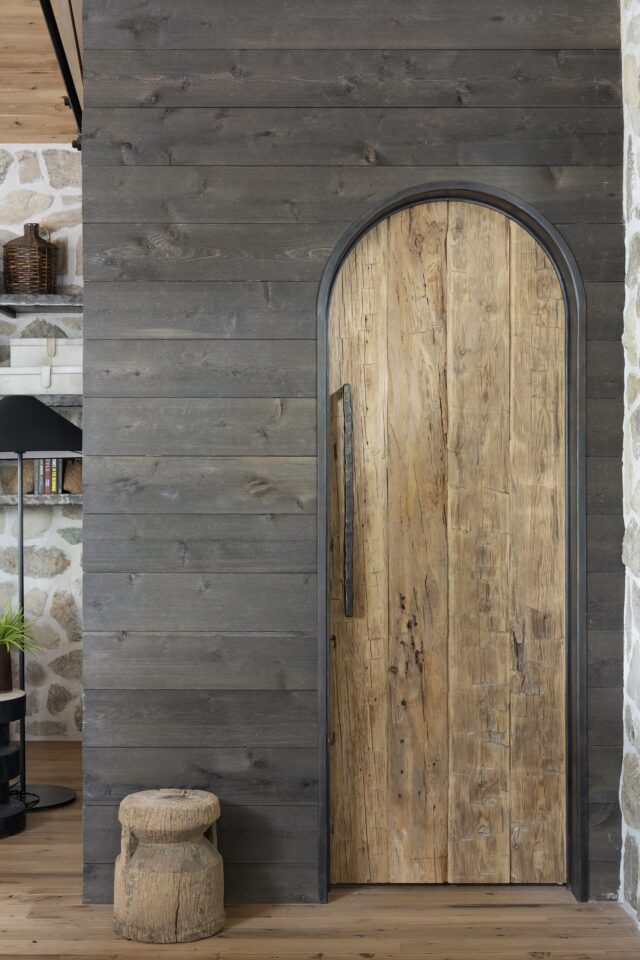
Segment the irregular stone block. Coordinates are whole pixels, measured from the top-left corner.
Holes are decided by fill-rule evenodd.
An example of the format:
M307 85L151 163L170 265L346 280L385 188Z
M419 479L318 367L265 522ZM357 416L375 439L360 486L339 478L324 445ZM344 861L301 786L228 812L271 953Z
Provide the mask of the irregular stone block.
M81 176L80 153L75 150L48 149L43 151L43 155L50 184L55 190L67 187L81 187Z

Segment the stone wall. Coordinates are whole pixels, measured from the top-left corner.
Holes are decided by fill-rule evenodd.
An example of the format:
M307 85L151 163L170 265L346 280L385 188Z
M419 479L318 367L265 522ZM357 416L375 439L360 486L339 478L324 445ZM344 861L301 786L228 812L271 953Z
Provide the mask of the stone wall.
M28 701L27 733L30 739L79 739L81 734L82 714L81 592L82 508L77 506L27 507L25 514L26 560L25 607L27 616L36 622L35 635L44 650L27 658ZM0 244L21 234L24 222L40 222L44 236L48 236L58 247L59 292L81 292L82 282L82 229L80 153L61 145L9 145L0 145ZM10 337L83 336L81 315L21 314L14 320L0 316L0 373L9 360ZM0 608L17 601L16 560L16 507L0 507ZM60 412L79 422L81 409L61 408ZM13 468L1 467L0 478L5 483Z
M625 317L623 342L625 353L625 406L623 475L625 530L623 557L626 567L624 740L623 769L621 783L621 801L623 821L623 849L621 879L621 897L636 912L639 906L640 826L640 165L640 0L622 0L622 42L625 133L625 186L624 211L626 226L627 263Z

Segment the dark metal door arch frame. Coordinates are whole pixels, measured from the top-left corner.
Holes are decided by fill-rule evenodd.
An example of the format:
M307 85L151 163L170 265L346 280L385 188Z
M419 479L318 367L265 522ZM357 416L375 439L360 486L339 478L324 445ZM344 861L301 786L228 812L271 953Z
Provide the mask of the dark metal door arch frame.
M567 567L566 602L567 616L567 883L577 900L587 900L587 866L588 832L587 809L586 601L585 544L586 511L585 406L586 314L584 286L570 248L553 225L532 206L506 191L477 183L452 181L424 184L401 192L359 218L340 239L327 262L320 283L317 305L318 483L318 639L319 661L318 684L319 734L319 897L326 901L329 885L328 640L328 518L329 514L328 449L328 314L333 284L345 257L362 236L379 222L406 207L441 200L457 200L480 204L499 211L525 228L545 250L554 266L563 292L567 322L565 335L566 359L566 439Z

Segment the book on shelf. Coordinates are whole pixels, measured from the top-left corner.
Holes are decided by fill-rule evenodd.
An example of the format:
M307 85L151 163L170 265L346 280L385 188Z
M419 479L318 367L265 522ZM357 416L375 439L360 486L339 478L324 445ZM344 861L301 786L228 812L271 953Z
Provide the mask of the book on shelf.
M64 462L62 457L55 458L34 458L34 494L38 495L49 494L61 494L63 490Z

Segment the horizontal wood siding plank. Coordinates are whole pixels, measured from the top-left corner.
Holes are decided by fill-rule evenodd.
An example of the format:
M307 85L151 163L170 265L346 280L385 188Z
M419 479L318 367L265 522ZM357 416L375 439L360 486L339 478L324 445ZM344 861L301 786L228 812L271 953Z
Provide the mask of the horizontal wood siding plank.
M219 514L314 514L316 509L316 459L311 457L168 458L170 457L85 457L83 478L84 490L84 535L91 540L91 513Z
M622 509L622 466L620 457L588 457L586 462L587 484L587 514L595 513L621 516Z
M84 689L138 689L159 690L174 689L231 690L235 689L276 690L315 690L317 686L318 651L316 637L302 634L287 635L246 633L226 634L198 633L136 633L120 631L112 634L86 632L84 637L83 680Z
M608 630L592 629L587 631L588 651L588 686L593 687L621 687L623 682L623 654L624 638L623 629L619 628L614 630Z
M245 224L166 224L88 224L85 228L87 252L87 271L90 279L107 281L156 280L206 281L227 279L238 280L319 280L329 257L342 231L338 224L321 223L313 224L254 224L249 230ZM582 274L592 281L622 280L624 276L624 240L622 224L562 224L558 227L574 253Z
M92 281L84 316L84 339L182 339L186 338L275 339L315 339L317 281L303 282L180 282L108 282ZM622 334L622 317L624 286L618 282L587 282L585 286L587 299L587 335L589 339L619 341Z
M319 165L357 166L380 165L465 165L517 164L521 165L612 164L621 163L622 127L620 111L602 107L578 107L570 108L487 108L480 110L448 108L342 108L320 109L216 108L160 110L86 109L83 120L83 158L87 165Z
M473 166L407 167L371 166L362 168L308 167L261 167L258 176L255 167L86 166L84 172L84 222L281 222L285 223L337 221L346 225L400 191L422 184L451 180L480 181L486 186L507 190L525 198L554 222L619 222L622 214L621 177L620 166L552 166L494 166L481 169Z
M624 300L624 285L619 282L585 282L587 313L587 340L606 340L619 341L622 335L622 324Z
M621 392L616 399L587 399L586 407L587 417L587 436L586 441L587 457L621 457L622 449L623 398Z
M217 280L318 280L342 230L338 224L256 224L249 230L242 224L166 224L154 225L120 224L90 224L85 226L87 276L94 280L178 280L182 281Z
M620 864L621 842L621 812L618 804L610 803L606 804L589 804L588 818L589 822L589 847L591 858L596 861L611 861Z
M251 515L229 516L175 515L169 519L164 515L95 515L83 539L83 567L84 571L103 572L125 570L132 572L243 572L285 572L291 570L299 572L314 572L316 568L316 519L312 516Z
M315 339L317 283L259 282L123 282L116 284L93 281L85 308L83 334L85 339L193 338L266 339Z
M618 803L620 779L620 774L622 763L622 746L594 746L590 745L588 751L588 790L589 802L600 803Z
M132 57L130 51L95 50L84 76L86 95L93 107L115 108L237 107L467 107L620 106L620 57L616 50L410 50L400 57L395 50L191 50L187 62L183 50L147 49Z
M613 340L591 340L587 342L586 361L586 393L588 398L595 399L617 399L624 395L624 372L623 351L621 343Z
M319 897L317 865L313 864L229 864L224 870L225 902L229 904L242 903L275 903L316 902ZM113 903L114 866L110 864L96 864L85 862L83 882L84 903Z
M589 878L589 898L593 900L618 900L620 884L620 862L590 860L588 872Z
M587 521L587 558L587 570L591 572L618 572L623 575L623 570L621 558L621 547L624 530L624 522L621 513L617 515L597 514L589 514Z
M316 392L316 344L310 340L194 340L157 342L143 339L138 341L100 340L87 342L84 351L84 366L87 383L85 396L102 397L314 397Z
M85 452L107 456L147 455L158 456L234 456L238 455L309 456L316 452L316 403L310 399L194 398L182 399L163 396L162 400L138 398L134 404L127 398L86 398L84 409Z
M621 687L591 688L588 693L588 734L590 746L621 746L623 741L623 692Z
M90 690L85 694L84 741L87 747L120 746L180 748L191 747L194 742L205 742L211 747L287 747L294 748L317 746L317 696L315 692L295 691L236 691L166 690L159 696L154 690Z
M318 812L316 807L300 805L266 806L235 805L226 801L224 794L220 796L222 814L216 825L218 847L225 865L248 863L284 864L289 863L314 863L317 855ZM83 822L84 855L89 863L113 863L120 850L120 827L115 806L92 806L87 809Z
M529 0L474 0L473 4L448 0L403 0L401 15L391 16L388 0L357 0L346 5L342 0L325 0L322 6L302 4L297 0L251 0L240 5L232 0L184 0L178 7L173 0L155 0L152 6L142 0L112 0L107 4L97 4L85 24L85 49L166 49L305 48L449 48L454 40L458 48L552 48L566 45L576 48L604 47L618 49L620 41L618 4L613 0L565 0L560 7L556 0L538 0L534 6Z
M314 806L318 803L317 756L315 747L267 747L251 744L245 747L213 746L191 746L169 751L154 747L85 747L83 759L85 778L85 800L87 804L118 804L129 793L144 789L162 788L168 782L212 791L221 796L224 802L249 805L306 804Z
M230 573L200 574L120 573L86 573L85 578L88 599L84 607L84 627L88 631L139 630L180 630L188 623L190 630L250 632L259 624L264 632L314 632L316 620L316 579L314 575L292 573L280 574L236 574Z
M589 572L587 576L587 624L588 628L603 629L621 628L623 624L625 583L624 575L617 571L612 573L608 572Z

